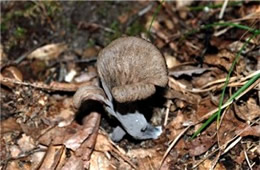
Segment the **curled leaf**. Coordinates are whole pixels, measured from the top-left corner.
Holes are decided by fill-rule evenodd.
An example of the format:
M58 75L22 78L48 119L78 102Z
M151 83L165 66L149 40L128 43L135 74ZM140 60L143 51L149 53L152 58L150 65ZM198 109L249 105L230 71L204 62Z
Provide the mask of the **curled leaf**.
M55 59L63 52L67 49L67 45L66 45L62 43L59 43L55 44L49 44L42 47L38 48L31 53L27 56L30 59L35 59L47 61L50 60Z

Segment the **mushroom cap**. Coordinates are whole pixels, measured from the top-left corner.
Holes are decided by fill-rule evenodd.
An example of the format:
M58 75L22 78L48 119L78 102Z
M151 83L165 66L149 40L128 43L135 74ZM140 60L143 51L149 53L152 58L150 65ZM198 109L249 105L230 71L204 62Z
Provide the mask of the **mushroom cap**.
M112 41L109 45L99 52L97 61L97 65L98 73L102 83L105 83L108 88L111 92L113 97L120 103L125 102L129 102L144 99L152 95L155 91L155 86L165 87L168 81L166 63L164 58L158 49L154 45L147 41L143 39L135 37L123 37Z

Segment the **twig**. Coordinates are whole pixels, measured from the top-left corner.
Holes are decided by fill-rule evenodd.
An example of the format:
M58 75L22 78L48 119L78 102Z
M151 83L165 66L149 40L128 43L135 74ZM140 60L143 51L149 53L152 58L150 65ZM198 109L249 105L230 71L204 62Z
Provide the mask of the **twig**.
M160 165L159 170L161 170L163 163L168 155L169 153L178 141L183 135L191 126L191 125L187 127L172 141L172 142L166 151L161 161Z
M217 112L220 108L222 110L224 108L228 106L233 103L233 101L237 100L246 93L254 87L259 84L260 80L259 78L260 74L258 74L251 79L243 86L230 97L226 103L219 108L217 108L203 116L200 120L193 124L193 125L197 125L196 124L203 121L208 118L208 120L193 134L192 138L196 137L204 128L208 125L218 116ZM207 117L211 116L210 117L210 118Z
M225 0L223 4L219 15L219 19L222 19L226 8L228 3L228 0Z
M210 169L210 170L214 170L215 167L221 155L221 153L220 151L212 162Z
M153 5L151 2L149 5L139 11L137 14L133 15L134 16L130 18L126 25L126 28L130 26L137 18L143 16L144 15L152 9Z
M165 114L164 124L162 125L166 126L167 124L169 112L172 102L170 99L167 103L167 104L166 108L167 106Z
M225 146L226 148L225 148L224 152L222 154L224 154L226 153L231 149L243 138L240 136L237 139L235 139L237 136L233 138L234 141L228 147L226 147L227 144L229 143L229 141L227 143L225 143L226 145L222 145ZM235 140L234 139L235 139Z
M50 85L40 82L32 83L20 81L14 79L3 77L0 74L0 84L7 84L11 86L12 87L14 87L14 85L20 85L33 87L33 88L46 90L53 91L62 91L73 92L77 90L82 84L68 83L51 82ZM85 84L90 84L93 82L88 82Z
M246 161L250 169L250 170L254 170L252 168L254 164L255 163L251 164L250 162L247 154L245 150L244 149L244 153L246 160Z
M219 148L225 148L227 149L223 150L225 151L220 154L223 155L226 153L236 145L242 138L242 137L238 135L240 135L245 131L246 131L248 127L247 127L242 130L231 139L221 146L215 150L213 151L206 157L202 160L200 160L197 164L192 167L192 169L194 169L204 161L215 153L221 149ZM251 127L252 126L256 123L259 123L260 119L260 118L250 124L249 126ZM230 143L232 143L227 147L226 146Z

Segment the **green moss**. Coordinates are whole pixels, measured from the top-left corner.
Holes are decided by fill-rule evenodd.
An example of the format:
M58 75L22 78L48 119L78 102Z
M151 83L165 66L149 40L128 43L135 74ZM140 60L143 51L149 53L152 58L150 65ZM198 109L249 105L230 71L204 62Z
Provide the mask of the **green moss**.
M24 38L27 31L25 31L27 30L23 28L18 26L18 28L17 26L14 32L15 39L16 38L20 38L18 39Z
M107 3L110 3L106 1L101 3L103 3L103 5L98 7L97 10L97 15L99 15L101 17L107 17L107 13L109 12L109 4Z
M0 29L2 33L5 33L8 29L7 30L7 25L5 23L1 23L0 25Z
M122 34L120 27L120 23L117 21L113 21L111 25L108 27L115 32L112 33L108 32L105 33L105 37L107 38L104 38L108 41L105 43L108 43L117 38L121 36Z
M91 39L88 39L87 43L87 47L92 47L96 44L94 40L90 38Z
M59 3L55 2L43 1L44 4L47 10L47 15L51 17L54 17L57 13L61 12L62 8L61 8Z
M136 20L132 25L127 28L126 32L128 35L135 36L140 34L140 33L145 31L145 28L143 24L141 23L139 22L141 21Z

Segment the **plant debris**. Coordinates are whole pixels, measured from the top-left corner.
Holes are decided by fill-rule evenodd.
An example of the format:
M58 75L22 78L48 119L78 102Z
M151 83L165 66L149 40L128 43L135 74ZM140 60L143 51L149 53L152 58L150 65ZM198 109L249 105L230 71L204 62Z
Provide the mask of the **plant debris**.
M260 131L260 36L259 19L260 12L259 1L178 1L138 1L134 2L116 1L97 2L33 1L21 2L9 1L1 2L0 84L1 102L0 122L1 127L0 146L0 169L61 169L66 170L101 169L141 169L145 170L156 169L260 169L260 149L259 145ZM126 36L142 38L156 46L164 58L166 63L154 59L152 67L148 62L134 61L130 67L127 63L119 65L119 72L121 67L129 67L130 73L138 73L162 64L168 73L162 86L153 88L151 94L133 101L124 103L120 106L106 90L102 88L100 81L108 77L99 77L97 63L100 52L114 40ZM119 124L118 120L105 112L111 109L136 109L131 106L138 106L143 119L153 126L162 126L162 133L157 139L137 140L124 132L124 128L119 129L117 136L121 140L113 143L113 131ZM155 80L144 74L141 81L154 84ZM216 121L219 104L223 102L220 119ZM220 100L223 88L227 88L222 101ZM234 64L233 70L227 83L226 78ZM205 126L195 139L193 134ZM122 83L128 84L130 79L124 79ZM208 118L210 118L210 124L204 125ZM131 77L132 84L136 83L135 78ZM113 82L109 82L110 88L114 86Z

